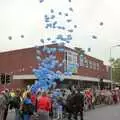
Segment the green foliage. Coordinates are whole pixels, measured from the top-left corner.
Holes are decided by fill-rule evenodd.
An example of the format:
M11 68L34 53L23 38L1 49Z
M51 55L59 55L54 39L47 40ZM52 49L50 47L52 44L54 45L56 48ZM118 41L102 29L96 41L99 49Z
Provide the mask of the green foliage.
M112 74L113 80L117 81L115 82L120 82L120 58L117 59L112 62Z

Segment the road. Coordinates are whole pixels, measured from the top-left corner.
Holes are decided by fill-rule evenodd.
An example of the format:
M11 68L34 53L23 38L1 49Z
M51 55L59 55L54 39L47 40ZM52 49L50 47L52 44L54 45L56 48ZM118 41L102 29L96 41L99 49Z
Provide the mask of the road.
M113 106L108 106L100 108L98 108L94 110L87 112L84 113L84 120L120 120L120 105L111 105ZM14 113L13 112L9 112L8 119L6 120L14 120Z

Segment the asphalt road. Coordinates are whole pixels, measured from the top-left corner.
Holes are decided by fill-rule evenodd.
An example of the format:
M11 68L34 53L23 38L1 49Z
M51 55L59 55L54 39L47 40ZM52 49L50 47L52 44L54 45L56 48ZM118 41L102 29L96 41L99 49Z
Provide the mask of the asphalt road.
M108 106L100 108L98 108L94 110L87 112L84 113L84 120L120 120L120 105L111 105L113 106ZM14 120L14 112L9 112L8 119L6 120Z

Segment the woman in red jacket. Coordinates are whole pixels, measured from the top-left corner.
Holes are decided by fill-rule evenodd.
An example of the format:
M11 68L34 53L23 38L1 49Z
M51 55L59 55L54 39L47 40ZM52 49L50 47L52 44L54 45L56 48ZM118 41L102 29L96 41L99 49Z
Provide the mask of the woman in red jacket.
M48 112L49 113L51 109L51 102L49 97L48 97L46 92L43 92L42 95L38 100L37 106L37 110L38 112L43 111Z

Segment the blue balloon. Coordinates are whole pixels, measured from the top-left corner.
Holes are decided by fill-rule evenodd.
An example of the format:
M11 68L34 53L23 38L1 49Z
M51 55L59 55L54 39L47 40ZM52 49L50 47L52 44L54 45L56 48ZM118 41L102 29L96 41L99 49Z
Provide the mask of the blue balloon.
M40 3L44 2L44 0L40 0Z
M72 72L65 72L64 75L69 76L73 75L72 74Z
M72 7L70 7L69 10L73 12L74 11Z
M55 61L57 65L59 62L58 60Z
M50 55L49 58L53 60L56 59L56 56L52 55ZM56 48L52 48L55 49L56 52Z
M58 29L62 29L62 27L61 26L57 26Z
M72 40L72 35L68 34L70 35L67 35L67 40Z
M68 13L65 13L65 16L68 16Z
M67 29L63 26L57 26L58 29L64 30Z
M55 44L56 42L57 41L53 40L52 43Z
M35 73L36 71L36 69L33 69L32 72Z
M59 75L63 74L62 73L62 72L58 70L58 71L55 72Z
M47 14L44 15L45 18L49 18Z
M61 62L58 66L58 67L62 67L63 65Z
M52 38L47 38L48 41L52 40L50 39Z
M67 28L63 27L60 29L64 30Z
M48 22L50 22L49 19L45 19L46 24Z
M59 12L58 15L62 15L62 12Z
M54 19L55 17L55 15L53 15L52 14L51 19Z
M68 41L67 39L66 43L70 43L69 39Z
M73 31L73 29L69 29L68 32L72 33Z
M52 28L52 24L50 23L48 24L47 24L45 28Z
M60 34L58 35L57 35L56 39L60 40L61 39L64 37Z
M51 52L51 50L49 49L47 49L47 53L50 54Z
M56 20L54 23L53 21L53 28L56 28L57 22Z
M44 39L40 39L41 43L44 43Z
M72 20L70 19L65 20L69 23L70 22L72 22Z
M57 84L55 83L57 82L53 82L53 88L55 88Z
M49 11L52 13L54 13L54 10L52 9Z
M77 25L74 25L74 28L77 28Z

